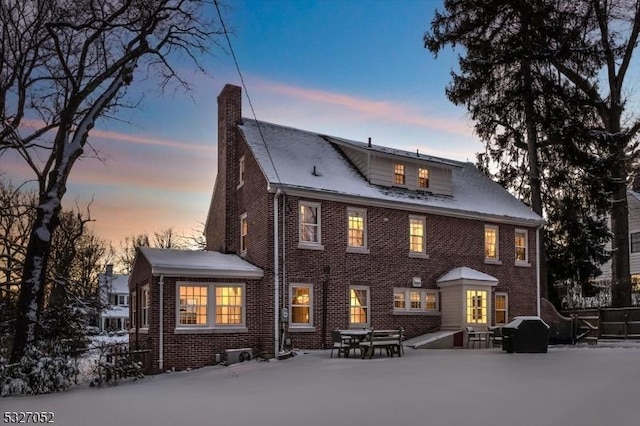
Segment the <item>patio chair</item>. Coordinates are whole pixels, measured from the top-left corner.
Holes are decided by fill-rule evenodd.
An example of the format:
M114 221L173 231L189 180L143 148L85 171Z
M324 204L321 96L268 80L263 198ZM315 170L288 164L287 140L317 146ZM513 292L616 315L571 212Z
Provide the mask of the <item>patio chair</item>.
M502 335L502 331L501 327L490 327L490 332L492 347L496 348L497 347L502 347L503 336Z
M471 345L472 348L475 348L476 341L479 345L480 349L485 341L485 339L483 334L478 332L473 329L473 327L466 327L467 337L467 349Z
M349 339L345 339L341 334L339 330L333 330L331 333L332 337L333 345L331 349L331 359L333 356L333 352L336 348L338 352L338 356L339 358L341 353L346 357L348 357L349 350L351 347Z

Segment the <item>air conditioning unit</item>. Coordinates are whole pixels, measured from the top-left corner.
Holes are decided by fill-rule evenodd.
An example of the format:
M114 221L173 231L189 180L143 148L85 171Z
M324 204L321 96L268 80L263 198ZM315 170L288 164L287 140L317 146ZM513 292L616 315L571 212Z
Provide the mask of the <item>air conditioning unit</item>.
M241 348L239 349L228 349L224 352L226 352L226 361L228 365L241 362L248 361L252 359L252 348Z

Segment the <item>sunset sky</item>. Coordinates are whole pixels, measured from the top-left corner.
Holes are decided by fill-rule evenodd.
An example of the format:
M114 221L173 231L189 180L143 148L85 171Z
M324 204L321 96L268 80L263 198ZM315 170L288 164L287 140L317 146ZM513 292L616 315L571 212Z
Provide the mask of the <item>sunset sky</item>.
M307 130L363 141L371 136L373 143L465 161L473 161L483 145L474 137L464 109L452 105L443 94L456 60L453 52L445 52L436 59L423 47L422 38L440 1L425 0L383 0L275 1L227 0L222 12L227 27L232 30L231 40L258 119ZM182 73L195 89L190 96L179 90L159 93L150 82L134 82L132 95L145 96L139 109L121 111L116 120L100 120L90 135L90 143L99 153L100 161L92 154L78 163L72 173L64 203L66 207L85 205L93 198L91 210L95 232L117 245L125 236L172 227L179 233L194 234L205 220L216 174L217 155L216 98L225 83L240 85L240 79L230 55L216 47L215 56L202 59L209 75L200 75L188 67ZM4 158L0 167L15 185L31 177L18 161L9 164ZM245 97L242 116L253 117Z

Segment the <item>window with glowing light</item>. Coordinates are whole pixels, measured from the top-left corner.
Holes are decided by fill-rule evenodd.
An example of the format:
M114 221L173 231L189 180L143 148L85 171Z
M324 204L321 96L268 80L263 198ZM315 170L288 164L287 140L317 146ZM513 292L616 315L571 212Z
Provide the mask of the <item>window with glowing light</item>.
M426 254L425 236L426 218L419 216L409 216L409 245L410 253L419 254Z
M429 187L429 173L428 169L424 168L419 168L418 171L418 187L424 189L430 188Z
M208 324L208 317L207 313L208 309L208 286L187 286L181 285L179 288L179 313L178 324L183 325L195 325L202 326Z
M247 214L245 213L240 216L240 254L244 256L247 251L247 243L248 227Z
M515 259L516 263L528 263L528 233L526 230L516 229L515 232Z
M485 260L498 260L499 251L498 250L498 227L491 225L485 225L484 231L485 235Z
M394 288L394 312L400 313L405 312L433 312L438 310L437 299L437 290L426 289Z
M243 287L239 286L215 286L215 296L216 300L215 305L215 325L242 325L244 321L243 309L244 305Z
M363 286L351 286L349 293L349 301L350 311L349 320L351 327L365 327L369 326L370 318L369 306L370 302L369 297L369 287Z
M473 290L467 290L466 294L467 310L467 323L472 324L487 324L487 291Z
M508 303L508 297L507 293L496 293L495 296L494 306L495 316L495 321L496 325L501 324L506 324L508 321L507 309Z
M405 185L406 180L405 177L405 166L402 164L394 164L394 183L398 185Z
M292 284L290 287L290 325L293 327L309 327L313 326L313 313L312 309L313 303L313 287L309 284Z
M366 209L347 208L348 218L348 246L356 248L366 248L367 244L366 227Z

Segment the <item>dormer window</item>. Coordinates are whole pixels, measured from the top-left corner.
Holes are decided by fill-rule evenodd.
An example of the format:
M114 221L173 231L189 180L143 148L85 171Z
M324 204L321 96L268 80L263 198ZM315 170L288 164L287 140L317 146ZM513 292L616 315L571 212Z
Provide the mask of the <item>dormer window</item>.
M428 169L424 168L419 168L418 171L418 187L422 189L426 189L429 188L429 173Z
M394 183L398 185L405 185L405 166L402 164L395 164L394 167Z

